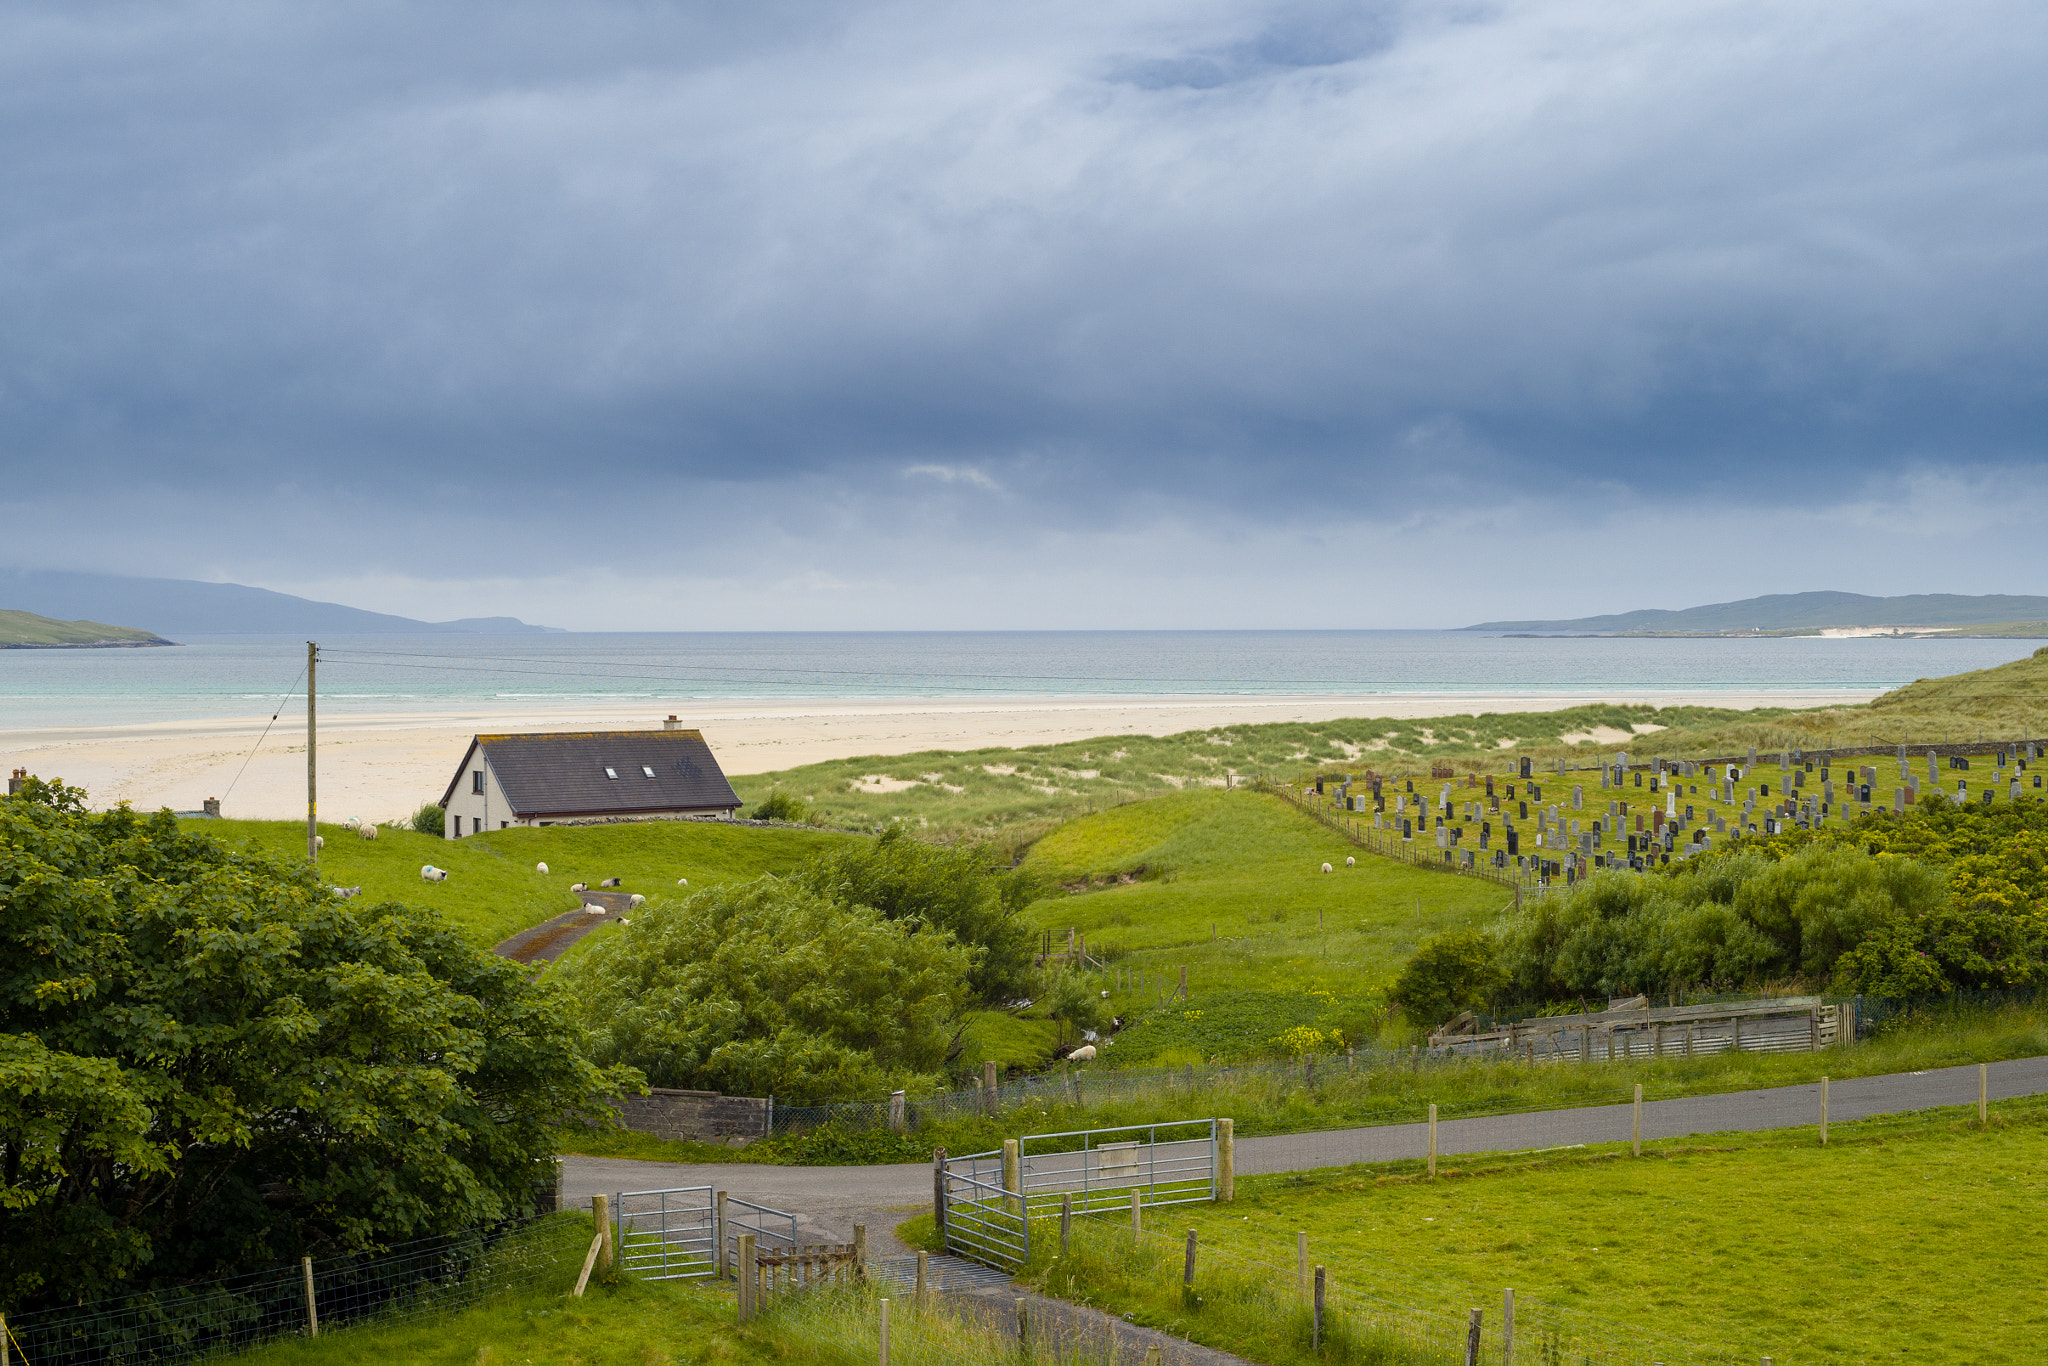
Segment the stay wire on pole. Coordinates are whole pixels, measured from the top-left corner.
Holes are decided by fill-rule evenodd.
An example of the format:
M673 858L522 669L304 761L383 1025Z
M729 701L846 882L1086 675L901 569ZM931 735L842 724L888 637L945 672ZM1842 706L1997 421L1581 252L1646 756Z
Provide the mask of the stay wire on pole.
M303 665L280 701L269 722L245 758L235 777L228 786L221 799L224 803L245 771L248 765L281 714L284 705L289 702L297 687L299 679L304 677L305 669Z

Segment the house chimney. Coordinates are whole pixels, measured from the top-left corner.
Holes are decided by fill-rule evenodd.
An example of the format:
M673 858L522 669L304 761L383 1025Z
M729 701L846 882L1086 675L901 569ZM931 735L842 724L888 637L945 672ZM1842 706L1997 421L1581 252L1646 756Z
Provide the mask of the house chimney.
M670 714L663 723L663 729L672 731L682 729L682 726L676 715Z
M205 814L209 817L218 819L221 815L221 803L219 798L209 798L203 800L203 807Z
M21 790L28 775L26 768L17 768L12 773L9 779L7 792L10 796L18 794Z

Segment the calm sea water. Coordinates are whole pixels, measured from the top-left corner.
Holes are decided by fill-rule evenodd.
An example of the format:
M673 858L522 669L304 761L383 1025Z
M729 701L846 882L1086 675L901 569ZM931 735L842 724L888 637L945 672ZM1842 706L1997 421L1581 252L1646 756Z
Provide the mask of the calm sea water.
M1262 632L723 633L340 637L321 641L320 695L323 712L431 712L500 704L768 699L1008 696L1421 694L1590 695L1615 692L1773 692L1795 705L1804 692L1885 689L1915 679L1986 667L2029 655L2039 641L1920 639L1527 640L1441 631ZM296 684L306 653L301 639L238 636L197 638L178 648L72 651L0 650L0 731L267 714Z

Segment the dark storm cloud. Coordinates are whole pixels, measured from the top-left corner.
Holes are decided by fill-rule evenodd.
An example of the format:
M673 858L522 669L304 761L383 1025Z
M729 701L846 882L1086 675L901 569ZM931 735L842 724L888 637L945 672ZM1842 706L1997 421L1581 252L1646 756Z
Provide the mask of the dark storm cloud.
M1162 514L1284 528L1368 506L1379 514L1528 497L1741 504L1842 495L1847 484L1947 464L2035 477L2047 411L2048 23L2037 4L1401 4L1292 0L1275 4L181 5L11 7L0 23L0 426L13 516L152 491L249 512L251 542L306 497L344 510L352 534L281 541L325 564L402 561L419 535L418 504L449 499L506 527L602 507L628 487L643 511L730 503L729 533L772 525L778 505L886 539L908 515L971 540L972 515L1107 528Z

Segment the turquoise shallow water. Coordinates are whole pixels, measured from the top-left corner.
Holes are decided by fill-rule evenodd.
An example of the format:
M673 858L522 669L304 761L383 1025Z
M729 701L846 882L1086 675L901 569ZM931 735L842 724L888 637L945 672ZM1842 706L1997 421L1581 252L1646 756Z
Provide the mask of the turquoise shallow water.
M1267 632L697 633L338 637L322 641L320 693L324 712L428 712L520 703L1004 696L1345 695L1572 695L1779 692L1794 706L1805 692L1879 690L1921 678L1995 665L2033 653L2038 641L1783 638L1674 640L1524 639L1438 631ZM77 651L0 650L0 730L202 719L268 712L295 684L306 653L302 639L236 636L195 638L177 648Z

